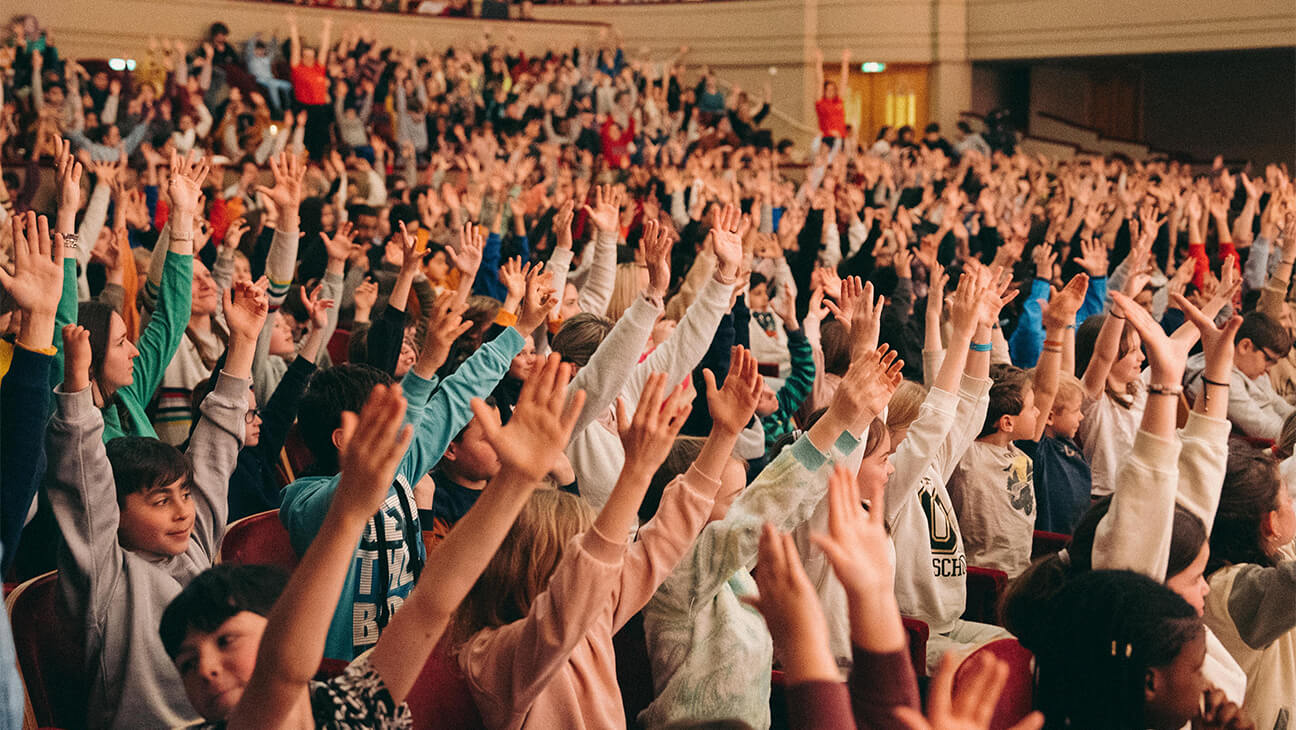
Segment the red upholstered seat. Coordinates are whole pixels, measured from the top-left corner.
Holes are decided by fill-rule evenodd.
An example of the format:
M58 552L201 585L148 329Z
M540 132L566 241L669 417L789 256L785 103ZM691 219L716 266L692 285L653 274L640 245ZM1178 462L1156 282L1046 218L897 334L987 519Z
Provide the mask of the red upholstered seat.
M52 571L20 584L5 600L12 626L17 657L27 695L25 727L83 728L86 724L87 690L80 680L83 676L82 632L72 627L61 626L57 606L57 571Z
M219 562L252 565L271 565L280 567L290 572L296 567L299 559L291 545L287 531L280 521L278 510L271 510L243 518L229 525L220 549Z
M954 689L956 694L961 684L970 678L970 661L979 654L989 653L1009 665L1009 673L988 730L1006 730L1022 720L1033 708L1033 697L1034 681L1032 665L1034 656L1015 639L1009 638L990 642L978 648L963 661L956 672L954 680Z
M1006 573L998 570L967 566L967 602L962 619L995 625L999 624L997 609L999 601L1006 589L1008 581Z
M468 684L456 662L449 652L448 642L443 639L433 651L406 699L412 715L414 728L436 728L440 730L482 730L485 726L471 696Z

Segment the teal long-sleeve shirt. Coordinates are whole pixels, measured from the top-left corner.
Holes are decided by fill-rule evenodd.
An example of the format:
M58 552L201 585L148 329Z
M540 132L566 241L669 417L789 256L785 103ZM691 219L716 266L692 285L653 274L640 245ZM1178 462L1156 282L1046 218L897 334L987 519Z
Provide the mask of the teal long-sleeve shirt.
M811 391L816 371L811 347L803 331L799 329L788 332L788 347L790 355L790 374L777 393L778 409L772 414L762 418L766 447L770 447L784 435L793 431L795 427L794 415Z
M157 307L136 344L139 354L133 363L133 382L117 390L110 405L103 409L104 423L103 438L105 442L121 436L139 436L156 438L156 433L145 412L184 336L190 315L193 260L191 255L168 253L165 262ZM75 279L72 284L75 291Z
M380 602L394 612L413 589L415 565L421 565L425 556L416 509L405 510L413 505L412 487L435 466L453 437L459 433L471 418L470 399L489 395L507 371L512 360L521 350L525 339L513 328L508 328L495 339L479 349L439 386L410 372L401 383L408 403L405 420L415 426L415 435L398 468L395 480L381 509L367 525L352 562L326 640L325 657L348 661L374 645L381 633ZM322 525L338 483L338 475L298 479L285 488L280 515L296 552L303 555ZM387 586L379 580L386 573Z

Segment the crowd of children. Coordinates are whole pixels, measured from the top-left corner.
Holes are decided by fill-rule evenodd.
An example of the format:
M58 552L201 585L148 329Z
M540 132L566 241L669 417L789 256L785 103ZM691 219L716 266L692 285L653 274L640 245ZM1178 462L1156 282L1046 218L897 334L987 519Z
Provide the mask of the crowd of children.
M354 29L307 48L290 16L287 43L250 38L241 53L220 24L197 50L166 41L131 74L89 73L26 23L5 54L0 150L23 163L0 184L0 535L7 578L19 581L56 569L58 613L43 627L78 644L87 727L435 727L407 704L430 657L449 660L486 727L987 728L1010 668L976 648L1009 637L1033 655L1033 709L1017 728L1289 728L1296 719L1296 400L1292 268L1296 261L1296 189L1287 171L1094 158L1050 160L904 134L866 147L840 129L836 83L825 81L821 131L803 167L759 125L769 106L668 59L630 58L614 43L531 57L510 42L398 51ZM294 571L220 560L230 522L273 509L294 554ZM631 712L618 679L626 626L642 626L652 700ZM10 637L0 632L0 725L21 721L23 686ZM969 574L990 571L1008 581L997 612L972 614ZM926 656L912 661L904 618L927 626ZM1065 549L1031 559L1039 532L1068 535Z

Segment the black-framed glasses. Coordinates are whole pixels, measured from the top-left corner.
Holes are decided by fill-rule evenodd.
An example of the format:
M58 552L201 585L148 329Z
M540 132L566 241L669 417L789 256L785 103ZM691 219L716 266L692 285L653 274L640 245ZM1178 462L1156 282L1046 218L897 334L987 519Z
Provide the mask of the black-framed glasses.
M250 425L254 423L256 419L261 418L261 409L257 408L247 409L245 416L245 423Z

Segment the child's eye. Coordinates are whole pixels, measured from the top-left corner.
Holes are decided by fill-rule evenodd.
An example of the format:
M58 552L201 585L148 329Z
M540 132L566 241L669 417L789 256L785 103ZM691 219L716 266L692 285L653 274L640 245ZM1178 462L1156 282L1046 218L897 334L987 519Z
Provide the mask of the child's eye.
M178 670L181 675L186 675L192 672L195 666L193 660L184 660L178 664Z

